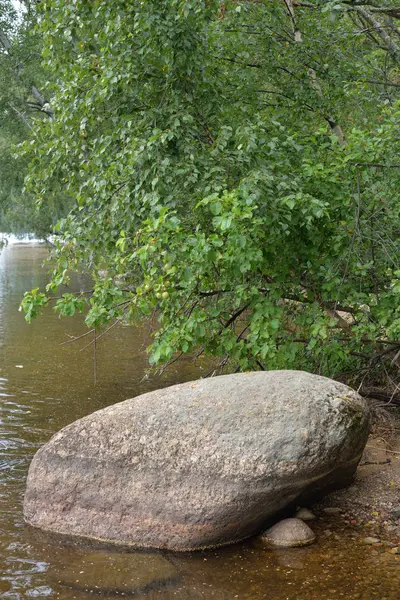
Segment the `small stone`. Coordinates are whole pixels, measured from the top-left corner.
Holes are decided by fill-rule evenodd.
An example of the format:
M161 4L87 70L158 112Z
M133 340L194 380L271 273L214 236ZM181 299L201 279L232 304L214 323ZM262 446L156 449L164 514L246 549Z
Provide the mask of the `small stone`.
M359 488L355 485L351 486L347 489L348 492L353 493L357 492Z
M289 518L281 521L276 524L263 533L260 537L262 542L268 545L282 547L297 547L309 545L315 541L316 537L314 533L306 523L300 519L294 518Z
M390 548L389 552L392 554L397 555L395 554L400 554L400 550L399 547L393 547L395 548Z
M342 512L342 509L338 507L325 507L324 509L323 507L323 512L324 512L329 515L333 515L338 514Z
M380 542L381 541L377 538L373 537L367 537L363 539L363 543L369 545L375 544Z
M9 581L4 579L0 579L0 592L9 592L12 588L11 582Z
M309 509L305 508L299 508L299 509L296 513L296 517L297 519L301 519L303 521L309 521L314 520L317 518L316 517Z

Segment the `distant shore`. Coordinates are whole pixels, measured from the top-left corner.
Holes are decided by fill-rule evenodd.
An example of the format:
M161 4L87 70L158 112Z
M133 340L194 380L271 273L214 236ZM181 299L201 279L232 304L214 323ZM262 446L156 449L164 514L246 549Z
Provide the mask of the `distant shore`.
M40 245L48 244L52 244L52 239L41 239L36 237L32 234L22 234L20 235L4 233L0 232L0 243L5 241L5 246L11 246Z

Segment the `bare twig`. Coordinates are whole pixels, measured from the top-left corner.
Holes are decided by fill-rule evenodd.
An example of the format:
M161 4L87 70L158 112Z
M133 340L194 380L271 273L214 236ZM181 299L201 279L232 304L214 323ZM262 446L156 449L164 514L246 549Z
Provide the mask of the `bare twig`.
M92 340L79 351L81 352L83 351L97 341L106 334L113 328L122 321L119 320L121 319L116 319L116 321L111 325L103 332L99 335L94 337L94 339Z
M90 329L90 330L78 336L74 337L59 344L59 345L63 345L72 343L78 341L78 340L87 336L92 333L93 333L94 329Z
M392 450L385 449L385 452L387 452L391 454L400 455L400 452L396 451L392 451ZM382 448L377 447L368 445L365 447L370 448L376 450L382 450Z

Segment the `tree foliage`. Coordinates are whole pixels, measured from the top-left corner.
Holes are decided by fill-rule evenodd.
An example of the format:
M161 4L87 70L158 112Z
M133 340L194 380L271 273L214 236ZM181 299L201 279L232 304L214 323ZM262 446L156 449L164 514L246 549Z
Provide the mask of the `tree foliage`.
M31 138L31 133L35 126L34 122L53 117L53 112L43 91L46 86L45 75L41 66L42 39L35 28L37 17L36 4L28 2L18 3L7 0L0 0L0 151L1 155L0 168L0 225L2 231L25 232L33 232L46 237L51 231L52 227L65 212L65 199L61 202L54 198L43 206L36 202L35 196L22 192L25 178L28 170L28 160L22 156L15 156L15 147L22 142Z
M149 348L151 363L167 362L184 353L217 357L216 369L303 368L333 375L355 368L382 368L381 355L393 357L400 347L399 184L399 29L400 10L393 1L379 3L275 0L261 1L161 0L105 2L45 0L41 4L40 33L44 42L44 57L53 92L51 103L56 118L35 123L34 136L21 154L32 162L27 186L45 206L60 191L74 199L76 206L58 226L61 235L48 293L69 282L68 270L86 268L95 281L91 294L62 296L56 307L61 314L71 314L87 305L87 326L99 327L117 319L127 323L156 313L159 325ZM29 319L49 297L36 292L22 301Z

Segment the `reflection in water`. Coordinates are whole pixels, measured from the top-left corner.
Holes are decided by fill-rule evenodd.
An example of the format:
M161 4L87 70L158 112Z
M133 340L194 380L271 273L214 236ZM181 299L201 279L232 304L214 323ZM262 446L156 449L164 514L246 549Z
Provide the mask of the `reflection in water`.
M148 344L148 327L114 329L97 344L97 385L93 387L93 361L90 349L78 352L87 342L65 345L61 343L85 331L80 319L59 320L49 309L40 320L27 327L18 306L24 290L44 286L45 278L41 264L46 255L44 246L16 246L7 247L0 255L0 599L21 600L28 598L43 598L67 600L87 600L99 593L102 598L139 597L145 600L249 599L290 600L385 599L399 599L400 573L398 557L385 552L385 548L373 549L358 543L359 535L351 526L337 539L327 535L322 523L315 524L319 542L310 548L272 552L259 548L252 542L205 554L137 553L120 554L87 548L55 539L24 526L21 507L28 465L34 453L53 433L74 420L100 408L150 390L200 376L203 370L189 361L174 365L162 378L142 379L147 367L145 349ZM78 289L86 283L77 277L73 285Z

